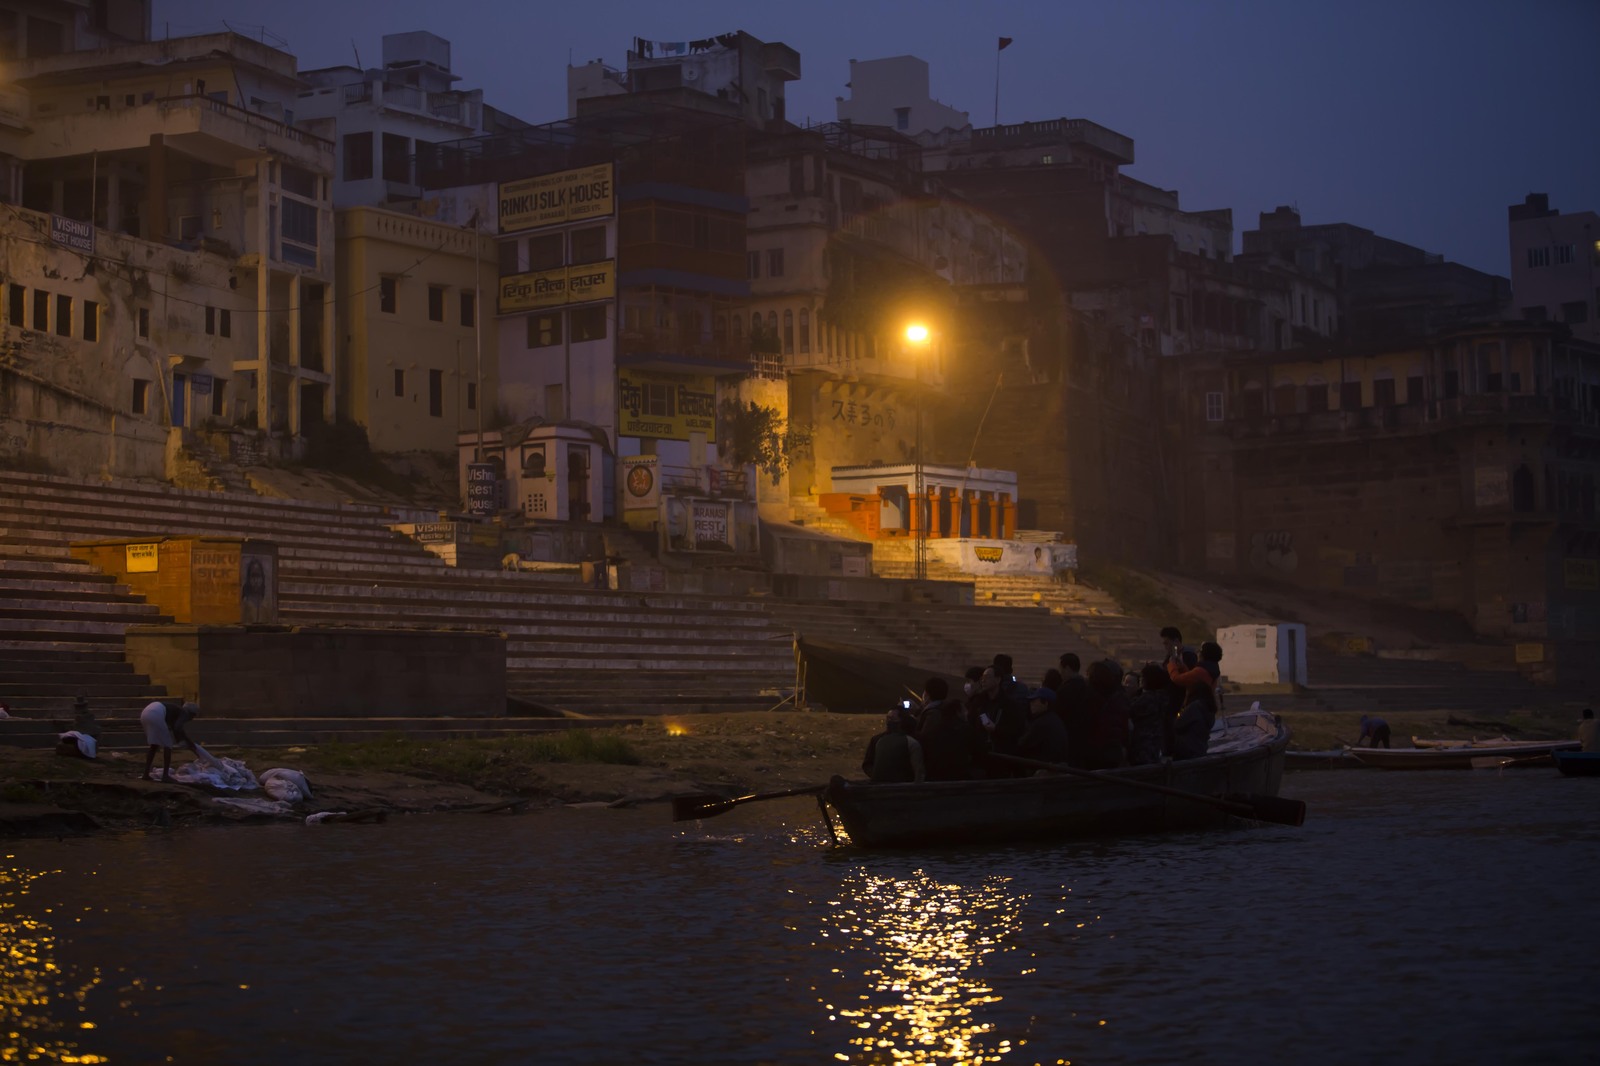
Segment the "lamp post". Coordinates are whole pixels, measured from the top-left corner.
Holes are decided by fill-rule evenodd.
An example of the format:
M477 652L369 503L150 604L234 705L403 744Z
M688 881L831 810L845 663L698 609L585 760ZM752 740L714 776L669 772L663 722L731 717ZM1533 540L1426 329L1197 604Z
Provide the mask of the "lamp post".
M930 344L930 330L920 322L906 325L904 336L914 360L915 419L914 442L914 485L911 504L914 516L913 546L914 578L919 582L927 579L927 545L928 527L932 514L923 515L922 507L926 494L922 423L923 419L922 354Z

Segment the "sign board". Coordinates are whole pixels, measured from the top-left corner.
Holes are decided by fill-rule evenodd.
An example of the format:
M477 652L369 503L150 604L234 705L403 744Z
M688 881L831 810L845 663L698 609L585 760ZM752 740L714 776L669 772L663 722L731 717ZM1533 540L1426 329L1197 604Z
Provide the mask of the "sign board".
M1514 647L1514 659L1517 664L1531 664L1544 662L1544 645L1540 643L1517 643Z
M495 464L486 463L468 463L466 470L468 512L474 514L492 514L497 510L498 484Z
M1510 498L1507 470L1501 466L1474 469L1474 502L1476 507L1482 509L1495 509L1509 506Z
M126 568L129 573L149 573L158 571L158 543L140 543L125 545L126 561Z
M690 518L693 530L693 543L698 549L713 544L732 545L729 535L729 509L727 503L697 500L692 502Z
M95 231L92 223L72 219L51 214L51 237L54 242L67 248L87 254L93 254L95 247Z
M616 295L616 264L613 259L600 262L505 276L500 279L497 303L498 314L507 314L569 304L610 299Z
M214 377L209 374L197 374L189 375L190 392L195 395L207 395L213 393Z
M654 455L626 456L622 460L624 488L623 505L625 510L655 510L659 504L660 488L657 465L658 457Z
M1568 557L1563 559L1563 584L1568 590L1581 591L1591 591L1600 590L1600 560Z
M1032 574L1047 576L1078 568L1077 544L1042 544L1018 541L961 538L957 539L936 539L929 542L930 555L957 566L961 572L969 574Z
M618 436L689 441L692 433L701 433L709 443L715 440L716 408L715 380L711 376L679 375L624 369L618 369Z
M614 164L605 163L586 167L545 174L500 184L498 188L498 213L499 229L502 234L610 216L615 210Z

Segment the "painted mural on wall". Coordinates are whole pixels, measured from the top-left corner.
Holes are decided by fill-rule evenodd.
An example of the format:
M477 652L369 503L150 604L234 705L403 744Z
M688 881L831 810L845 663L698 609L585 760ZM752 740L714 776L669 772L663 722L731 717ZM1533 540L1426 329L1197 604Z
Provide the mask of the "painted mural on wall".
M1078 568L1077 544L1038 544L1024 541L952 538L929 540L928 545L929 556L956 567L962 572L975 575L992 574L1032 574L1049 577Z
M1298 569L1299 557L1294 545L1294 536L1292 532L1278 530L1252 533L1249 564L1255 569L1262 571L1292 574Z
M245 624L271 624L277 621L273 556L264 554L243 554L240 559L239 569L240 577L239 608L241 622Z

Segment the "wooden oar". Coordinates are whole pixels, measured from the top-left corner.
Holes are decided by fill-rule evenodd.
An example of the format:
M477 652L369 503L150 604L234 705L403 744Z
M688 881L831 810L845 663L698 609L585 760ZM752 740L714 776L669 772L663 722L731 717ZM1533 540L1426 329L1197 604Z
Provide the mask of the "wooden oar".
M1304 802L1263 795L1234 793L1219 797L1190 792L1164 785L1064 765L991 752L989 758L1015 764L1169 795L1212 806L1249 819L1298 827L1303 825L1307 807Z
M672 797L673 821L691 820L715 816L742 804L759 801L810 794L819 794L826 789L826 784L778 791L752 794L730 798L712 794L691 794Z

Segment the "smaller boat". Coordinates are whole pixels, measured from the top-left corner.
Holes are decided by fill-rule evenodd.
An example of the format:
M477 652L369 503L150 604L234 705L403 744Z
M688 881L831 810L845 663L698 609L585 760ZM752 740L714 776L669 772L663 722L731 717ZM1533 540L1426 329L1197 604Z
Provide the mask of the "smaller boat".
M1500 748L1532 743L1545 743L1537 741L1514 741L1503 734L1500 738L1488 739L1421 738L1414 735L1411 739L1414 747L1436 749L1441 748L1486 747Z
M1537 754L1507 755L1473 755L1470 766L1474 769L1522 769L1540 767L1547 767L1553 764L1553 753L1539 753Z
M1565 776L1600 776L1600 752L1568 751L1558 751L1551 754L1560 773Z
M1383 769L1401 770L1438 769L1471 769L1479 758L1520 759L1536 756L1547 756L1554 752L1575 750L1580 746L1577 740L1513 742L1492 747L1470 746L1447 748L1413 748L1407 749L1359 748L1351 749L1352 755L1363 764Z

